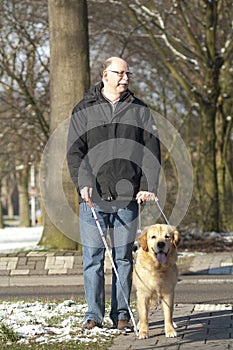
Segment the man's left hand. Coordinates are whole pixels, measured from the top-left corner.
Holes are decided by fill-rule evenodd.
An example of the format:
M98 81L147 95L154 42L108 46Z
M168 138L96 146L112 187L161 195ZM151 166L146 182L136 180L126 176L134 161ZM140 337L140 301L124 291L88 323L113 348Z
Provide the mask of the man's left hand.
M146 191L140 191L138 192L136 198L138 202L139 200L144 202L145 201L152 201L156 200L157 197L156 196L154 193Z

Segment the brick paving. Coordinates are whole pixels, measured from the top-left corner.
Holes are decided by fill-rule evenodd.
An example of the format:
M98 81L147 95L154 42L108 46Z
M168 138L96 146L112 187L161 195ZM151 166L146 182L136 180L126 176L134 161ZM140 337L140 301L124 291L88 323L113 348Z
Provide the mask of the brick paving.
M152 350L156 349L165 350L183 350L204 349L208 350L213 349L218 350L233 349L233 297L232 302L225 304L176 304L174 308L174 320L177 326L178 338L166 338L164 331L163 313L160 305L153 308L149 314L149 338L144 340L139 340L134 333L117 337L109 350ZM189 267L189 273L194 276L205 275L222 275L221 280L223 284L230 278L233 273L233 252L223 253L197 254L192 261ZM206 283L212 283L210 278Z
M34 251L27 253L18 253L0 254L0 276L18 276L22 275L27 276L65 275L82 275L82 256L81 252L76 251L56 252L41 252ZM105 272L110 275L111 272L111 268L108 256L106 256L106 261Z
M8 276L25 275L31 276L36 275L55 275L59 274L65 275L82 274L82 256L80 252L48 252L28 252L30 253L25 253L11 254L0 254L0 275Z
M149 338L144 340L139 340L134 333L117 337L109 350L153 350L151 349L191 350L199 348L200 350L205 349L217 349L221 350L228 349L233 349L233 305L218 305L198 304L194 305L190 304L187 305L180 304L175 305L174 314L174 320L177 326L178 338L166 338L164 333L163 324L163 319L162 310L160 306L151 310L149 317Z
M71 275L82 274L82 256L81 252L75 251L53 252L43 252L34 251L27 253L22 252L18 253L0 254L0 276L27 275ZM204 275L220 275L233 275L233 252L221 253L214 253L208 254L204 253L200 253L195 256L192 261L189 268L189 272L193 274ZM111 274L111 268L108 256L106 256L106 272ZM182 259L182 252L181 257Z

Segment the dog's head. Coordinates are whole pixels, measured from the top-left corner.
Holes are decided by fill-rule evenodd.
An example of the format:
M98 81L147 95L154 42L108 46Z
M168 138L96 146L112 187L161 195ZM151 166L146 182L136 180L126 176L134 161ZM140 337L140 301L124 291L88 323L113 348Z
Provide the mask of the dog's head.
M139 238L140 245L143 250L148 252L154 256L161 265L167 262L167 257L175 251L180 241L179 233L174 226L162 224L156 224L145 228Z

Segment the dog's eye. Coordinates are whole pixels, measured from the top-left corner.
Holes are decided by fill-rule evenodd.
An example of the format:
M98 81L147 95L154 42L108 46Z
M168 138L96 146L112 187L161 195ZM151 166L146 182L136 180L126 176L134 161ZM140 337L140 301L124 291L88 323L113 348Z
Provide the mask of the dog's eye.
M154 235L150 238L152 239L156 239L156 236Z
M165 237L166 239L170 239L170 238L169 234L166 234Z

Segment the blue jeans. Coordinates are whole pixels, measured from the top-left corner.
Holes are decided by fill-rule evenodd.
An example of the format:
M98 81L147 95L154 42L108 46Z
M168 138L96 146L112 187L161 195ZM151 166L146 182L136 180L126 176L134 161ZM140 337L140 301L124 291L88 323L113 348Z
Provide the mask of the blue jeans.
M136 235L137 225L138 207L136 202L132 202L124 208L116 208L116 211L108 213L100 211L100 208L94 203L93 205L99 221L102 230L105 236L110 233L112 253L112 257L118 273L120 281L124 291L125 297L123 295L121 287L113 270L112 277L112 292L110 316L115 326L118 320L129 320L130 317L125 299L130 303L130 296L132 284L132 271L133 267L132 258L132 248ZM90 208L88 204L80 203L80 231L82 243L83 259L84 282L85 294L88 307L84 317L84 322L88 319L93 319L98 323L102 324L105 312L105 283L104 268L105 248L100 234Z

